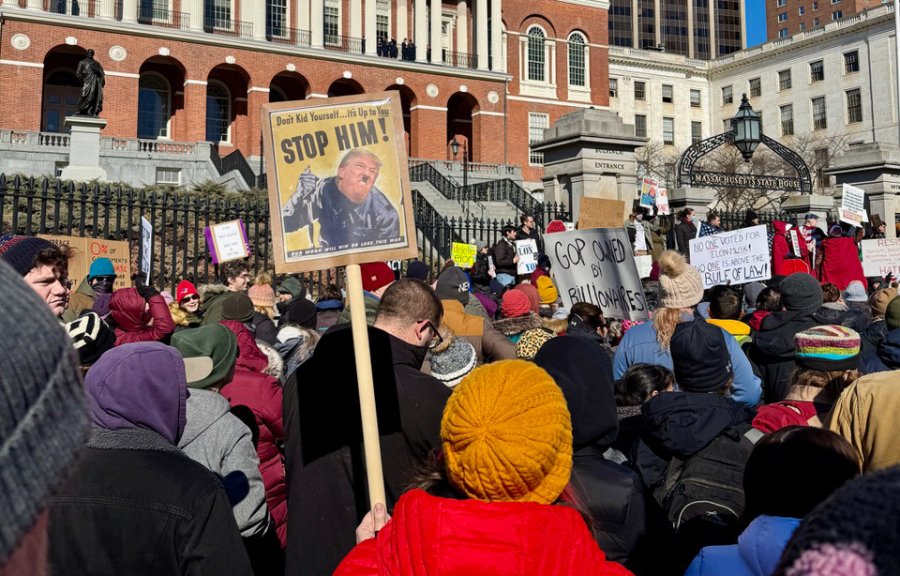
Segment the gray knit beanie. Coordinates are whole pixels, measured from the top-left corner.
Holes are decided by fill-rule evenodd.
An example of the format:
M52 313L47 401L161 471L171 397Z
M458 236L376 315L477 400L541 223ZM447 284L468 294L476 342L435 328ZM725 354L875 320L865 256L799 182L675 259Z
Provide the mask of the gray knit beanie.
M782 296L782 302L786 311L795 311L805 314L811 314L821 308L823 301L823 294L821 286L816 278L804 272L790 274L778 285L778 289Z
M456 337L445 350L439 353L432 353L431 360L431 368L432 376L450 388L455 386L476 367L477 357L474 347L466 340Z
M85 441L89 429L87 408L77 354L63 327L53 316L49 308L22 279L20 274L4 262L0 262L0 299L5 305L0 318L0 334L8 335L0 352L0 487L0 566L4 565L44 508L50 495L61 485Z

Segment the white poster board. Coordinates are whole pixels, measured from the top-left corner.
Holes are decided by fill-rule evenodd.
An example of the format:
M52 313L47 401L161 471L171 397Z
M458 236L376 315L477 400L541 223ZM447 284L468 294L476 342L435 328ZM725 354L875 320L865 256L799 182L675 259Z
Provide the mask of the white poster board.
M670 214L670 210L668 198L667 189L660 187L657 188L656 205L657 210L659 215L666 215Z
M883 238L885 239L862 240L862 261L864 276L869 277L884 277L891 273L894 278L900 278L900 239Z
M652 268L652 255L643 255L641 256L635 256L634 258L639 277L642 279L649 278Z
M644 291L638 275L630 242L626 231L622 228L609 229L586 229L549 235L545 237L546 253L550 260L556 282L565 307L570 307L579 302L592 303L600 307L605 317L635 320L647 320L649 316Z
M209 229L209 245L214 263L219 264L230 261L246 258L250 255L247 239L242 221L238 219L211 225Z
M517 275L531 274L537 268L537 248L536 241L532 239L526 240L516 240L516 246L517 254L519 258L517 265Z
M153 226L143 215L141 218L141 267L140 271L145 277L145 284L149 285L153 256L152 246Z
M864 206L864 190L844 183L843 186L842 202L840 210L840 220L856 227L862 227L862 223L867 221Z
M719 285L740 284L771 279L771 262L766 229L764 225L750 227L690 240L690 261L700 272L704 289Z

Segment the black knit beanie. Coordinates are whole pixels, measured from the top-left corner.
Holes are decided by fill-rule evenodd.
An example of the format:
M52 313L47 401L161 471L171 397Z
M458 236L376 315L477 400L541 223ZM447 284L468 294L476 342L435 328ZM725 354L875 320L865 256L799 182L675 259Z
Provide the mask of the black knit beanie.
M722 329L707 322L699 317L695 319L677 324L670 342L670 349L673 362L675 378L680 391L705 393L718 391L724 387L733 376L731 359Z
M818 310L823 305L823 294L821 286L816 278L806 273L795 273L788 276L778 285L778 289L781 294L784 308L788 311L795 311L805 314L810 314Z
M85 396L82 384L78 357L65 331L48 307L22 279L20 272L0 260L0 299L4 304L4 311L0 316L0 334L8 335L0 351L0 511L0 567L4 564L31 528L52 494L63 482L86 438L89 428Z
M20 276L24 276L34 267L37 254L44 250L54 248L55 245L47 240L37 237L21 235L2 235L0 239L0 258L12 267Z
M456 300L460 302L465 306L468 303L470 295L469 290L469 280L465 273L458 267L453 266L446 269L439 275L436 286L436 293L441 300Z

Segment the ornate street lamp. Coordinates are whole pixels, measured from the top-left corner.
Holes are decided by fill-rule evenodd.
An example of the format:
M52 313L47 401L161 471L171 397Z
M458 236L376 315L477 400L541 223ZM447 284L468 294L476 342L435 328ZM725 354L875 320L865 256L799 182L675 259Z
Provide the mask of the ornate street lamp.
M737 113L731 120L732 129L734 134L733 139L733 143L740 151L746 163L749 162L761 140L761 122L760 115L753 110L750 104L746 94L743 94L741 104Z

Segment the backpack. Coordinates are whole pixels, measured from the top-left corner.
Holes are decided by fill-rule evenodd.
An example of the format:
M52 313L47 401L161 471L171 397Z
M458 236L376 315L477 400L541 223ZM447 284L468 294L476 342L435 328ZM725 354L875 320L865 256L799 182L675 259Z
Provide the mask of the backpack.
M664 483L654 491L656 499L662 506L675 531L681 549L692 558L703 546L733 544L739 534L738 520L744 510L743 478L745 465L755 443L763 434L748 424L741 424L727 429L701 450L685 459L673 457L667 466Z

